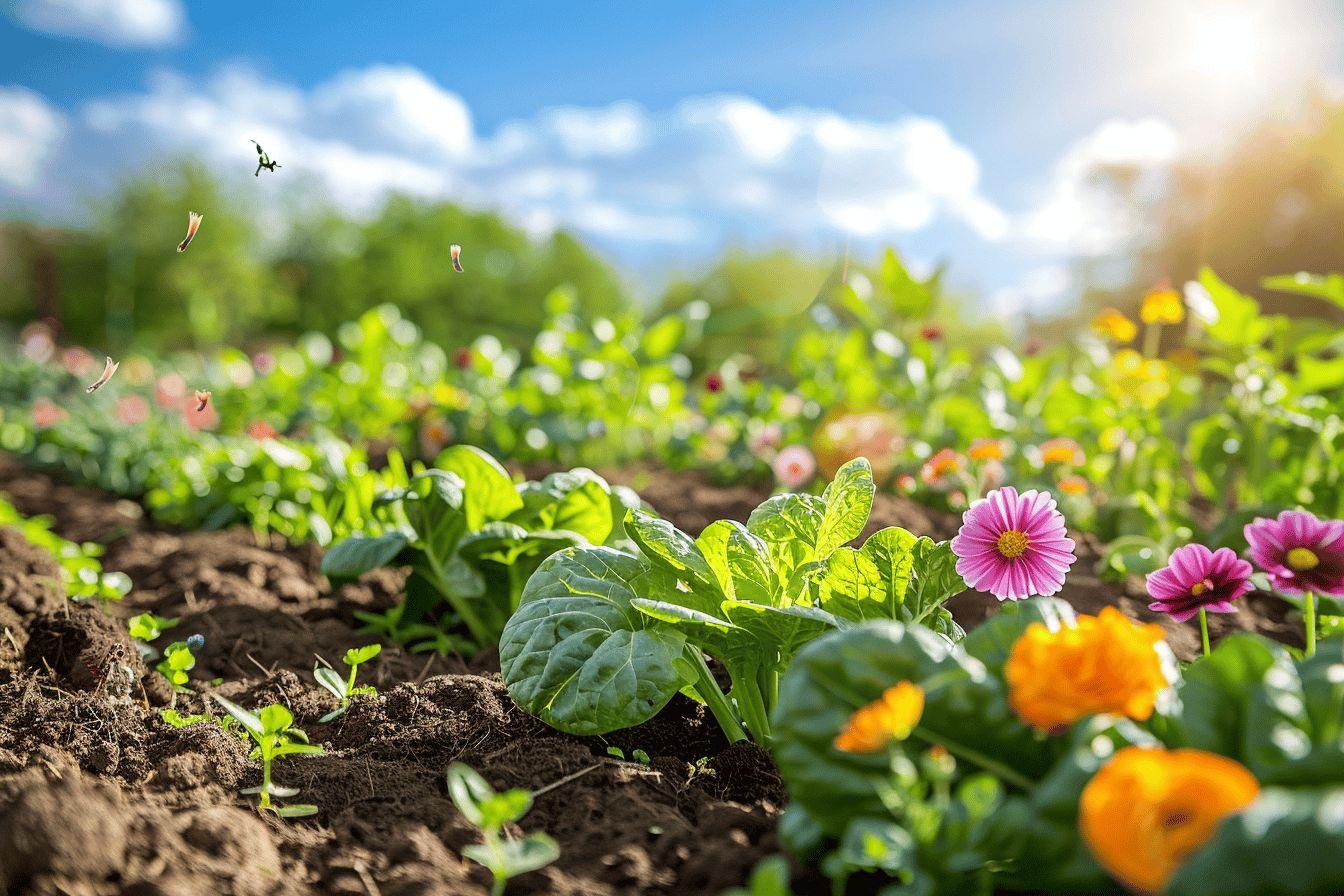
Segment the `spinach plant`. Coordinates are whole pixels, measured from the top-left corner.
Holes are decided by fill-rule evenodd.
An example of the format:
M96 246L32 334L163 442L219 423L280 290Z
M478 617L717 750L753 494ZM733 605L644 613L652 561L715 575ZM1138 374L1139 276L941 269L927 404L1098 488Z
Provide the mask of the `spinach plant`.
M349 669L348 676L344 678L330 666L320 665L314 667L314 677L319 685L331 692L339 701L337 708L323 716L319 721L324 724L333 721L347 712L355 695L376 695L377 691L372 685L355 686L357 670L360 665L381 653L382 646L375 643L347 650L342 659Z
M943 603L964 588L950 547L893 527L876 532L859 549L844 547L864 531L875 491L869 462L861 458L844 465L822 495L786 494L773 497L752 512L746 526L733 521L715 521L695 540L666 521L632 509L624 526L637 548L582 546L565 549L545 561L527 583L518 611L505 627L500 646L502 674L516 703L554 726L576 734L599 734L647 721L681 689L706 704L730 740L768 741L779 677L799 648L825 631L877 618L920 621L950 640L962 635ZM707 654L724 666L731 679L731 691L724 695L706 661Z
M557 860L560 854L557 843L547 834L538 832L516 838L508 833L505 826L517 822L531 808L533 795L525 789L512 789L499 794L476 771L461 763L454 763L447 771L447 784L450 796L460 812L481 831L483 843L464 846L463 855L487 868L493 876L492 895L499 896L504 893L508 879L541 868Z
M317 807L309 804L296 804L280 807L272 806L271 797L286 798L298 795L299 790L274 784L272 780L272 764L276 759L292 755L323 755L323 748L319 745L310 744L304 731L294 726L292 713L283 705L273 704L262 708L255 713L214 694L214 698L257 744L248 757L261 760L263 768L262 785L240 791L246 795L258 795L258 808L288 818L309 816L317 813Z
M506 620L517 607L526 580L545 558L565 547L624 543L624 512L640 503L632 491L611 485L585 468L553 474L543 480L516 485L501 465L487 453L469 446L452 446L439 455L434 468L417 470L405 486L385 490L373 499L368 532L340 541L325 555L321 571L333 580L348 580L380 566L409 565L412 571L406 585L404 601L383 620L372 620L372 625L392 636L434 640L432 632L418 627L433 624L438 605L446 604L451 616L438 619L437 629L459 620L477 649L496 643Z

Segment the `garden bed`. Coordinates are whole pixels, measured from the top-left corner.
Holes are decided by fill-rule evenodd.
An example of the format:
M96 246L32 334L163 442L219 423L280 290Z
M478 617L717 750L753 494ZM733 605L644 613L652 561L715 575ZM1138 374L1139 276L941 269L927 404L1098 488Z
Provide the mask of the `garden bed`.
M679 696L649 724L601 738L578 738L556 732L517 709L504 690L493 651L474 658L406 653L389 644L366 669L380 696L358 699L346 716L324 726L317 721L333 704L311 677L316 656L335 662L346 648L367 643L353 612L388 607L400 596L401 574L383 570L331 591L318 572L319 550L278 541L260 548L249 531L171 533L151 526L134 504L7 465L0 467L0 487L25 514L51 514L62 536L107 544L104 568L129 574L135 586L116 616L148 611L181 619L177 632L204 635L192 686L247 705L283 702L327 755L281 761L276 776L320 809L315 819L287 821L256 813L237 792L260 777L241 743L214 725L171 728L158 717L171 698L166 681L141 665L123 624L63 598L50 557L0 528L0 667L0 883L12 892L133 893L487 893L489 875L460 854L476 835L447 798L443 772L452 761L467 762L497 787L538 788L582 774L539 796L521 827L551 833L562 849L556 865L515 879L509 892L586 894L711 893L742 883L757 860L779 850L774 829L786 797L768 754L747 743L727 747L716 724L691 700ZM747 487L715 488L692 474L616 470L610 478L633 486L660 512L691 533L719 518L742 520L766 495ZM1146 611L1141 583L1111 584L1095 578L1096 546L1085 540L1063 596L1083 613L1116 604L1130 616L1163 624L1174 651L1187 660L1198 650L1198 631ZM1296 644L1300 629L1281 602L1252 594L1234 617L1213 616L1215 638L1235 626ZM868 530L896 524L941 539L954 533L958 519L891 496L878 496ZM118 647L130 657L139 680L130 703L111 700L97 672ZM948 604L964 627L980 622L997 605L992 597L967 592ZM648 764L609 757L607 747L648 752ZM202 710L200 697L178 695L182 712ZM818 879L797 882L798 892L827 891Z

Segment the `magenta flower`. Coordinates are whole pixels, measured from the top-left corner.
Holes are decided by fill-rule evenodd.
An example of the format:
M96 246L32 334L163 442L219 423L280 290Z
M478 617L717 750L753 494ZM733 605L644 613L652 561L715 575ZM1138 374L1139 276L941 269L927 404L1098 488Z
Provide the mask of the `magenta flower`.
M1288 594L1320 593L1344 597L1344 521L1320 519L1306 511L1284 511L1276 519L1258 518L1244 529L1252 560L1267 573L1276 589Z
M1167 613L1173 620L1183 622L1195 616L1201 609L1218 613L1231 613L1237 611L1231 602L1253 589L1249 578L1253 570L1248 562L1237 557L1235 552L1227 547L1212 551L1204 545L1190 544L1172 551L1168 566L1147 576L1147 591L1154 601L1149 604L1149 610Z
M989 592L1001 600L1021 600L1035 595L1050 596L1062 589L1066 573L1075 561L1074 541L1067 536L1064 517L1056 509L1057 503L1048 492L1030 490L1019 495L1011 486L992 491L971 505L963 515L963 525L950 545L958 558L956 570L971 588Z

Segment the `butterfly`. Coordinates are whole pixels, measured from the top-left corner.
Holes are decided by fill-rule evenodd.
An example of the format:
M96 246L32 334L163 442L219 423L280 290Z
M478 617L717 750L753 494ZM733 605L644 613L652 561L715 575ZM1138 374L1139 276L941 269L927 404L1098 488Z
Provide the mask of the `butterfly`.
M204 411L211 397L211 392L207 390L195 390L195 398L198 403L195 412L200 413Z
M99 379L86 388L86 394L92 394L106 384L115 373L119 366L119 362L114 362L112 358L106 357L104 370Z
M177 250L179 253L185 252L195 236L203 219L203 215L192 211L189 214L189 221L187 234L183 241L178 244Z
M257 149L258 157L258 163L256 171L254 173L254 177L259 176L259 172L264 168L273 173L277 167L283 167L279 163L272 160L257 141L252 140Z

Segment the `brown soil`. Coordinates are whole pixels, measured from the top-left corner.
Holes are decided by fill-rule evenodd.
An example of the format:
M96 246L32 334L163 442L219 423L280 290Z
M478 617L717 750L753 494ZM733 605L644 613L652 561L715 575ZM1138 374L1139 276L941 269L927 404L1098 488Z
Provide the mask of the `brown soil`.
M333 591L318 573L319 551L276 542L258 546L247 531L176 533L154 529L135 505L0 463L0 486L26 514L50 513L62 535L106 544L105 568L127 572L136 587L110 615L63 599L54 562L10 531L0 527L0 893L141 894L487 894L489 876L459 853L475 834L447 798L443 774L451 761L466 761L496 786L538 788L582 771L580 776L538 797L521 829L547 831L559 841L562 856L554 866L516 879L508 892L571 894L713 894L743 882L756 861L779 850L774 828L785 799L770 756L749 744L729 748L701 708L681 697L647 725L599 739L558 734L515 708L499 680L496 659L410 655L389 644L360 677L381 690L329 725L317 721L334 703L311 679L316 654L334 662L346 648L375 640L359 631L354 611L390 607L400 592L401 574L381 571ZM173 699L165 680L141 661L120 620L146 609L181 621L162 641L204 634L190 693L175 698L182 713L205 710L202 694L213 692L250 706L282 701L327 755L280 760L275 778L320 808L315 818L287 821L257 813L237 791L260 782L260 769L237 739L210 723L174 730L158 714ZM715 488L692 474L613 473L611 479L635 485L656 508L691 533L717 518L743 519L767 494L744 487ZM1105 584L1092 575L1098 551L1086 540L1064 596L1084 613L1115 604L1137 618L1149 618L1138 584ZM954 533L958 520L897 498L880 495L869 530L893 524L942 538ZM1291 642L1298 626L1269 598L1251 598L1235 617L1215 619L1215 634L1236 625ZM964 626L979 622L997 605L992 597L968 592L950 604ZM1198 649L1195 629L1163 623L1178 654L1189 657ZM607 745L649 753L648 765L608 757ZM797 893L826 892L824 883L813 877L794 882ZM129 685L130 698L118 698L119 681Z

